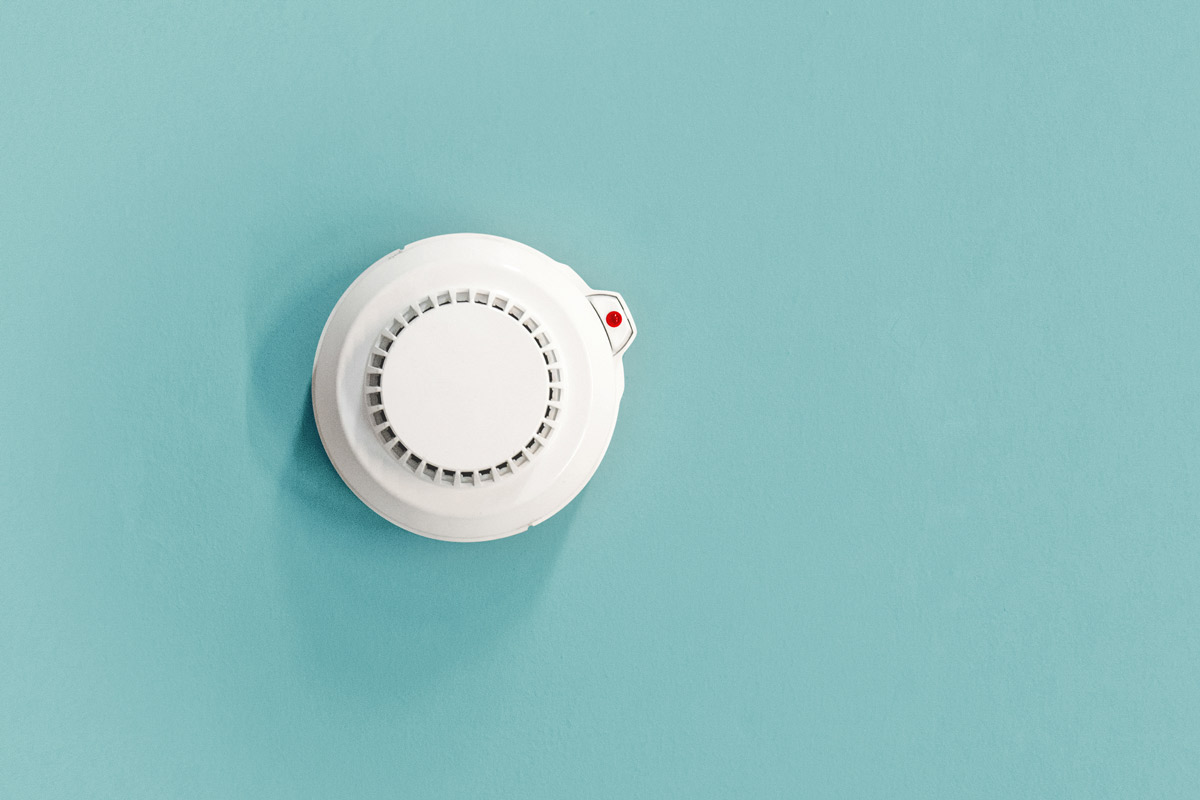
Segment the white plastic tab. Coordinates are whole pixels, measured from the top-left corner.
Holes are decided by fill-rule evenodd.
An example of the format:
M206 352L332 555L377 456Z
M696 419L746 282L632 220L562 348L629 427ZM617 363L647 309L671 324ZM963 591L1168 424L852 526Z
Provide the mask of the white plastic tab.
M596 292L587 296L595 310L608 337L613 355L620 356L636 336L636 326L621 295L615 292Z

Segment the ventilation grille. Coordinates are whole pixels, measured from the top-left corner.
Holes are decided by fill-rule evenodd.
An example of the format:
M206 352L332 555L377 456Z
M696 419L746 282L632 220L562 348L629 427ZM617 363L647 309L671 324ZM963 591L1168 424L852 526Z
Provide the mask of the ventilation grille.
M521 307L500 294L479 290L460 289L447 291L425 297L403 311L384 329L371 350L366 373L365 396L368 417L380 440L397 461L416 476L442 486L484 486L511 475L528 464L545 447L555 431L561 410L562 386L561 364L548 333ZM472 302L489 307L512 318L515 324L520 324L535 342L545 362L549 381L547 403L543 418L527 443L516 453L501 463L467 471L446 469L427 461L409 448L397 437L388 420L382 401L382 371L392 346L408 327L423 315L452 304Z

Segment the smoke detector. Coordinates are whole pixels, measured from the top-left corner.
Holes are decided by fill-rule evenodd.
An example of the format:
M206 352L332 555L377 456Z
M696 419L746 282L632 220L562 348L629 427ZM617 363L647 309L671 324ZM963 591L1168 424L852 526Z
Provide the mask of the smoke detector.
M429 537L457 541L482 541L516 534L556 514L580 492L597 469L611 439L624 386L622 355L637 332L624 300L618 293L593 290L569 267L528 246L504 238L478 234L452 234L420 240L381 258L353 282L333 309L318 344L312 377L312 399L318 432L330 460L349 488L375 512L401 528Z

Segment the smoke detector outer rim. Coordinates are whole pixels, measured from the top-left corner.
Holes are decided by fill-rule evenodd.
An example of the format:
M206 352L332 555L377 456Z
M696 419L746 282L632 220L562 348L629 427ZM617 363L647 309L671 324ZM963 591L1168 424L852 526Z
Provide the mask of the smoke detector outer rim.
M463 233L418 240L377 260L351 284L333 308L319 340L313 366L312 399L317 429L332 465L353 493L374 511L400 528L431 538L452 541L484 541L514 535L553 516L577 496L594 474L611 441L624 387L622 356L637 331L620 294L593 290L569 267L524 244L497 236ZM381 331L414 301L446 288L489 290L510 299L551 333L563 374L563 404L554 437L534 459L488 485L463 487L426 480L406 469L383 444L368 415L364 397L364 370ZM618 307L625 324L616 332L605 325L605 314Z

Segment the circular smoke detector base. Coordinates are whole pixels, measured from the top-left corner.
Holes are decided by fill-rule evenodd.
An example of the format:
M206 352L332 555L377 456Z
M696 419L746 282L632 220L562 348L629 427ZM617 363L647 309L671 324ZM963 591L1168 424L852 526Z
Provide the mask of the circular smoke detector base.
M578 494L598 467L611 438L624 385L622 355L637 331L620 294L591 290L572 269L527 246L508 239L478 234L453 234L417 241L377 261L346 290L326 323L315 357L312 388L314 413L321 440L336 470L354 493L380 515L402 528L436 539L478 541L513 535L552 516Z

